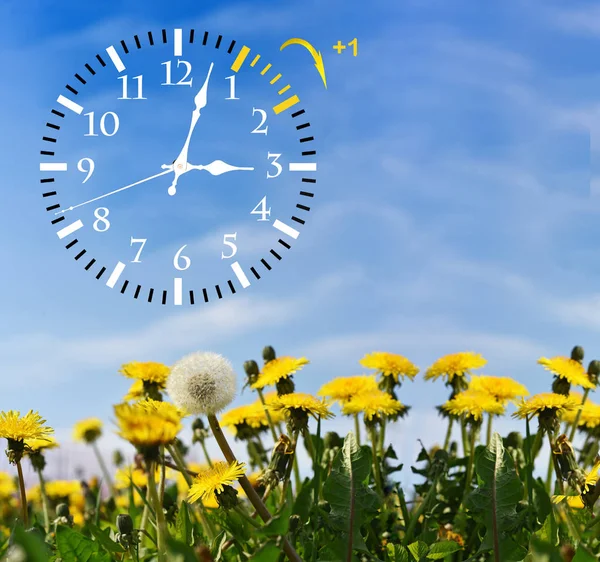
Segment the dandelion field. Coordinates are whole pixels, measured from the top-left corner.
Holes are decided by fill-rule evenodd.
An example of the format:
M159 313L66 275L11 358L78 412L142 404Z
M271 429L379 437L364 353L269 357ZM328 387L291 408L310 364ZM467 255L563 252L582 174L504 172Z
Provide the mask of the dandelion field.
M462 352L442 357L423 372L404 356L381 352L368 353L359 363L369 374L337 378L323 384L316 396L296 391L294 379L309 360L277 355L272 347L265 347L261 364L251 359L243 364L244 380L238 380L230 361L214 353L191 353L170 366L152 362L131 362L119 371L133 382L122 402L114 406L113 427L94 417L79 421L73 429L73 438L86 444L97 461L97 477L82 481L46 480L46 451L59 446L41 412L0 411L0 431L13 472L0 473L0 559L8 561L104 562L117 561L297 561L468 562L591 562L600 558L600 517L594 509L600 495L599 450L600 407L590 398L598 383L600 363L594 360L584 367L584 350L575 346L570 355L538 359L538 365L548 372L548 392L531 396L525 386L511 378L480 375L487 362L479 353ZM448 428L443 442L424 444L416 459L407 458L390 444L390 430L398 431L411 409L402 402L405 389L417 375L448 388L448 401L436 407ZM116 472L111 471L97 444L104 432L113 430L138 451L131 463L115 457ZM523 430L502 436L494 431L494 420L508 414L519 420ZM336 408L352 421L354 430L343 436L327 429ZM238 387L244 384L253 394L255 401L230 408ZM28 464L35 470L38 484L25 486L22 467ZM303 449L310 460L309 470L299 470L298 453ZM206 446L211 439L218 444L222 458L212 458ZM413 485L401 487L398 475L411 470ZM204 454L204 464L189 462L192 447ZM184 429L183 419L191 420L191 429ZM550 455L541 454L547 443ZM248 462L238 460L241 451Z

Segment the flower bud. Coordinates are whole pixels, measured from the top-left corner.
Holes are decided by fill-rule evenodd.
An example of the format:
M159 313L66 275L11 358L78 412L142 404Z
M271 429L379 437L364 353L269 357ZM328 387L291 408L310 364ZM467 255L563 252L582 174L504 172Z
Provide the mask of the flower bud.
M276 354L274 348L270 346L266 346L263 350L262 354L264 362L266 363L275 359L276 358Z
M124 458L120 450L115 450L113 453L112 460L113 458L113 464L118 468L122 466L124 461Z
M583 347L579 346L576 346L572 349L571 354L571 359L580 362L582 362L584 358L584 351Z
M129 514L119 514L116 519L116 526L120 533L124 535L128 535L132 533L134 528L133 521Z
M335 447L341 448L343 445L343 441L341 437L335 432L330 431L325 434L324 438L324 442L325 448L330 449L337 448Z
M506 447L511 447L516 449L523 447L523 438L519 432L514 431L509 433L505 440Z
M70 512L68 504L64 503L62 503L57 505L56 509L56 513L58 517L68 517L70 516Z
M295 389L295 385L293 381L290 377L286 377L279 380L276 384L276 389L279 397L286 394L290 394L294 393Z
M46 465L46 461L43 454L39 451L29 453L29 459L33 468L39 472L43 471Z
M318 503L318 508L328 513L331 511L331 506L329 502L324 500L320 500Z
M597 385L600 374L600 361L596 360L592 360L589 364L587 372L589 377L590 381Z
M233 509L237 505L238 501L237 497L238 493L234 488L226 484L224 484L222 492L215 492L216 499L218 504L226 510Z
M567 396L568 396L570 392L571 386L570 382L566 379L559 377L555 377L552 384L552 391L557 394L561 394Z
M293 534L300 528L301 523L301 519L299 515L297 514L292 514L289 519L289 532Z

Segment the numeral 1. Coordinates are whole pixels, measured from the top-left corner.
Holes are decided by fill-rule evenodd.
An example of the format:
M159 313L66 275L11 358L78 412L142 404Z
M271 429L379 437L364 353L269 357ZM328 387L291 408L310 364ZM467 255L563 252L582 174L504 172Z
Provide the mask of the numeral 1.
M148 99L143 97L142 88L143 90L142 82L144 77L141 75L135 77L132 79L137 81L137 97L133 98L128 97L128 77L129 76L125 75L118 78L123 81L123 89L122 96L117 99Z
M240 99L235 96L235 80L236 77L237 76L233 75L225 79L230 81L230 97L224 99L229 100L238 100Z

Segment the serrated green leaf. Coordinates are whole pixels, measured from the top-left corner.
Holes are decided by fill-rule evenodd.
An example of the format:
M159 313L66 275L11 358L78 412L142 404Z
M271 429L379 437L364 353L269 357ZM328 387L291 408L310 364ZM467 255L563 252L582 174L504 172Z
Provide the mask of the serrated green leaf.
M427 554L427 559L436 560L442 560L448 555L458 551L462 549L462 548L457 542L453 541L441 541L431 545Z
M408 545L408 549L414 558L416 562L423 560L429 549L428 545L421 541L416 541Z
M110 555L107 553L99 553L99 544L68 527L62 526L58 526L56 534L56 542L57 548L64 562L110 562Z
M386 547L387 554L390 562L410 562L409 553L407 549L403 546L398 544L394 544L388 543Z
M289 501L285 503L280 513L276 515L258 531L265 536L279 536L287 534L289 527L289 519L292 514L293 506L291 499L291 492L288 487L289 495Z
M95 525L94 524L88 523L87 527L96 540L102 548L109 552L116 553L123 553L124 551L123 547L118 543L114 541L110 538L110 529L102 530Z
M36 533L30 532L26 532L21 525L17 525L12 534L12 543L23 548L28 562L46 562L49 558L49 553L48 548L43 539L43 538Z
M182 500L177 517L176 526L176 538L190 547L193 543L193 527L189 513L189 508L187 502L183 501Z
M353 433L349 433L345 439L343 447L335 457L330 475L325 482L323 488L323 498L329 502L331 509L328 518L333 528L342 533L347 540L348 548L366 550L360 531L361 526L371 520L376 514L381 502L380 498L364 483L368 481L371 469L371 449L365 446L360 448Z

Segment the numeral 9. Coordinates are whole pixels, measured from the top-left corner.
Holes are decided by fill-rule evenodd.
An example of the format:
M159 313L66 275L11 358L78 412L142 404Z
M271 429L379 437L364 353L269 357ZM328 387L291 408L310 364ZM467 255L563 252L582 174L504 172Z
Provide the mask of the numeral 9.
M93 173L95 168L94 161L90 158L85 157L79 160L77 167L79 171L87 174L85 178L82 183L86 183ZM85 168L84 166L85 163Z

